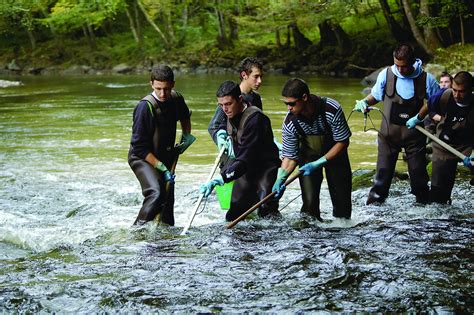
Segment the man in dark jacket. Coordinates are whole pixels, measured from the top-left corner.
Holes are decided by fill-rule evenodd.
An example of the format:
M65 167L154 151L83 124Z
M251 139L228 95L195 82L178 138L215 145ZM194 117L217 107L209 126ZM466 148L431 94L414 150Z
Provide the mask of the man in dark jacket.
M140 183L144 200L142 206L134 224L141 225L152 220L159 214L162 223L174 225L174 175L170 171L177 160L179 154L183 153L195 139L190 133L191 129L190 112L182 95L173 90L175 84L173 72L169 66L162 65L152 68L150 84L154 91L142 99L135 108L133 115L133 123L131 141L128 157L129 164ZM175 146L177 121L181 121L182 135L180 143Z
M225 124L221 125L218 133L222 133L226 139L229 135L232 140L232 147L235 154L235 160L223 168L221 174L200 187L205 198L210 194L216 185L220 185L235 180L232 195L230 208L226 214L226 221L234 221L249 208L270 193L275 180L280 161L278 155L278 149L273 141L273 134L270 120L257 106L249 106L243 99L239 85L232 81L225 81L219 88L216 94L219 104L227 118ZM269 215L278 215L278 200L274 199L261 206L258 211L258 216L263 217Z
M430 98L428 104L430 116L439 115L440 119L436 126L436 136L449 145L466 156L463 162L465 166L472 167L471 162L474 157L472 155L472 150L474 143L474 96L472 92L473 79L471 74L465 71L461 71L455 75L451 89L443 89L439 92ZM431 201L439 203L451 203L451 194L454 184L457 165L459 159L454 155L435 142L432 142L433 151L432 158L432 174L430 196Z

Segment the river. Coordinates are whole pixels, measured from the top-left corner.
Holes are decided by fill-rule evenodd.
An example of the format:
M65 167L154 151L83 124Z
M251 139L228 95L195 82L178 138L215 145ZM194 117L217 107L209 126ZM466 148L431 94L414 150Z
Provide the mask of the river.
M465 181L456 182L452 205L417 205L406 181L394 181L387 203L381 206L365 206L368 187L353 191L353 218L349 220L332 220L328 187L323 185L321 196L322 223L300 215L299 187L296 183L289 187L280 204L283 218L279 220L246 220L230 230L225 229L224 214L213 195L206 201L187 236L179 235L198 198L198 187L207 177L217 152L207 133L207 125L216 107L215 91L222 80L236 79L229 75L177 75L176 89L182 93L192 111L192 132L198 139L179 159L176 182L175 227L149 225L139 229L131 227L142 201L139 185L126 161L131 131L132 111L138 99L150 91L146 76L11 77L4 79L21 81L23 85L0 88L0 312L37 313L143 312L174 313L222 312L227 313L258 312L278 313L387 312L473 313L473 251L474 211L471 186ZM376 158L376 131L363 132L363 115L355 112L349 119L352 135L349 153L353 169L374 169ZM345 78L302 77L308 81L312 92L339 100L348 118L355 100L362 98L360 80ZM279 99L281 88L288 76L267 74L259 91L277 137L281 139L281 124L287 109ZM377 129L382 118L374 112L371 116ZM405 171L405 164L399 160L398 170Z

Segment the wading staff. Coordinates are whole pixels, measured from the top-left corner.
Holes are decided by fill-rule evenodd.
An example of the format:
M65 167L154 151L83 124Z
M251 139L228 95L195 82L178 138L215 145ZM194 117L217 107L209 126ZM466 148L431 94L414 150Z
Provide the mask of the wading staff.
M434 135L433 135L426 130L422 127L416 124L415 128L422 133L441 146L445 149L461 159L462 161L467 156L465 156L460 152L449 145ZM473 162L471 160L471 165L473 165L474 166Z
M199 207L204 197L204 194L200 194L196 207L192 210L191 215L189 218L189 221L188 221L180 235L185 235L192 223ZM221 150L220 150L218 155L215 160L213 167L208 177L207 182L211 180L217 168L222 156L223 155L225 150L225 146L222 146Z
M229 229L233 227L239 222L244 219L251 213L260 206L264 204L266 202L276 194L276 191L273 191L246 211L236 219L227 225L227 229ZM297 179L302 172L300 170L298 173L288 179L283 185L287 186L291 183L296 179Z

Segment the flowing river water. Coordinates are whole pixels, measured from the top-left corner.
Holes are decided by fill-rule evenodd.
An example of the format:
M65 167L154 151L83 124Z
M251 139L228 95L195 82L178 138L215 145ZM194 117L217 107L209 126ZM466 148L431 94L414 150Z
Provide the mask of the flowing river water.
M230 230L225 229L224 212L220 210L215 195L211 195L186 236L179 235L198 198L198 187L207 178L217 153L207 133L207 124L215 109L215 91L221 81L234 78L233 74L221 75L178 75L176 89L183 93L192 112L193 133L198 139L179 160L176 182L175 227L150 225L140 228L131 227L142 201L139 185L126 161L131 131L132 111L138 99L150 91L146 76L23 77L5 79L22 81L23 85L0 89L0 312L69 312L78 313L101 312L200 312L249 313L388 312L473 313L473 251L474 211L471 186L465 181L456 181L452 205L417 205L406 181L394 181L389 199L381 206L365 206L368 187L353 191L353 218L346 221L333 220L328 190L324 183L321 194L322 223L300 215L299 185L295 183L288 188L280 203L283 218L279 220L246 220ZM376 131L363 132L363 116L354 112L349 121L353 135L349 151L353 169L374 169L376 157ZM347 118L356 99L360 99L362 87L356 79L305 77L314 93L334 98L342 104ZM281 123L287 110L280 100L281 87L288 77L268 74L260 90L265 112L270 116L277 139L281 137ZM381 118L375 112L371 117L378 128ZM398 169L403 171L406 165L399 160Z

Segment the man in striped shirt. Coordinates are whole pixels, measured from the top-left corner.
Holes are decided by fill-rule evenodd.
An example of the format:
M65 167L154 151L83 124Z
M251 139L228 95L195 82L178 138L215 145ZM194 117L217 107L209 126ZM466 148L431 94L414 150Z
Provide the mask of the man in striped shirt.
M289 109L282 127L282 140L283 144L282 153L282 164L278 171L277 179L272 190L276 192L276 197L280 199L285 189L284 183L298 164L302 173L299 178L302 192L303 205L301 211L315 217L321 221L319 201L320 190L323 177L322 168L324 167L333 206L333 216L347 219L351 218L351 200L352 174L347 149L351 133L341 107L337 101L329 98L324 98L311 94L305 81L294 77L286 82L282 91L283 100Z

